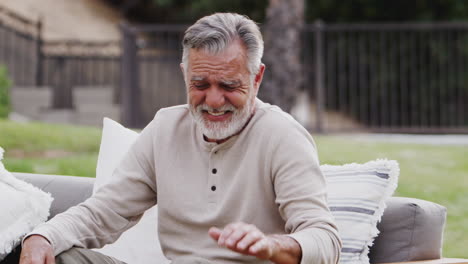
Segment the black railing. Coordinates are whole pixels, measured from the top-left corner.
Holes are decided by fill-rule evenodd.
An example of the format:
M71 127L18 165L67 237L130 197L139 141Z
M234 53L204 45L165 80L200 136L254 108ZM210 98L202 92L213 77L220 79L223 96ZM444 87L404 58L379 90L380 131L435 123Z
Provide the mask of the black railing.
M72 95L74 87L78 87L90 89L106 87L113 90L114 97L113 99L115 103L119 103L120 89L120 68L121 62L120 51L118 50L119 44L110 42L102 43L68 42L60 42L56 43L46 43L41 54L42 58L41 67L41 85L52 87L52 103L54 108L74 108Z
M118 103L120 92L120 42L101 42L59 41L45 41L42 36L42 21L33 21L8 10L0 7L0 64L6 65L9 75L13 82L15 89L36 87L40 89L46 86L52 89L52 108L73 108L73 88L79 86L91 89L96 86L100 88L104 86L111 87L114 91L114 101Z
M40 38L41 26L41 22L34 22L1 7L0 8L0 64L4 64L8 68L9 77L14 81L15 85L24 86L32 86L38 83L40 76L39 68L40 58L37 51L40 50L41 44Z
M330 111L334 111L358 124L360 129L387 132L448 133L468 131L468 77L467 73L468 53L468 23L412 24L381 24L327 25L318 23L306 27L305 36L314 35L311 40L306 37L304 49L308 50L315 45L314 62L309 58L304 59L310 74L306 75L317 84L311 88L312 94L316 94L317 107ZM327 131L355 130L357 126L346 126L334 123L328 115L322 115L322 119L317 118L317 127L328 127Z
M148 123L153 117L156 111L161 108L186 103L186 98L185 87L182 73L180 67L181 57L182 51L181 44L183 33L186 27L177 25L131 26L123 23L120 28L123 36L122 83L122 121L129 126L140 127Z
M468 80L467 70L468 54L468 23L346 24L329 25L318 22L305 27L303 49L304 87L311 96L315 107L312 130L327 132L358 131L434 133L457 133L468 132ZM139 43L131 49L124 49L124 53L133 58L123 65L123 76L128 82L124 88L140 88L141 99L134 99L142 104L143 123L147 122L159 108L186 102L182 79L178 67L181 51L180 39L185 26L146 25L141 27L137 26L123 26L122 31L128 42ZM136 120L130 114L127 120Z
M324 132L363 131L388 132L442 133L468 133L468 23L340 24L330 25L318 22L306 26L303 33L303 52L304 88L311 97L314 108L311 112L314 121L309 129ZM185 86L179 65L182 52L181 41L186 25L148 25L140 26L120 25L123 43L45 42L41 37L41 24L33 22L0 9L0 64L6 64L13 82L18 86L51 86L53 91L53 108L73 108L72 90L77 86L96 87L108 86L114 88L114 100L121 103L122 121L128 126L141 127L150 121L158 109L186 102Z

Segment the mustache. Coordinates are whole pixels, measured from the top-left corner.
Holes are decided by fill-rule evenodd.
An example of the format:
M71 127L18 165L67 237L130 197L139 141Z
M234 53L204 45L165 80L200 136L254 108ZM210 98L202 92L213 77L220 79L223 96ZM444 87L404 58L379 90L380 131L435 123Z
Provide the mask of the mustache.
M206 104L202 104L197 106L196 109L198 111L202 111L219 112L230 111L234 111L238 110L237 108L232 105L232 104L229 103L224 105L223 106L218 108L214 108Z

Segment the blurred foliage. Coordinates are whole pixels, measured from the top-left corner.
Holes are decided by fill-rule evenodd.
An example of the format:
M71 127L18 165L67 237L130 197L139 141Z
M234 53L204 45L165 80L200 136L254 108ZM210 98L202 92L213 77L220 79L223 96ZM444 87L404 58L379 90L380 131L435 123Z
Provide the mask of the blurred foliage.
M320 19L328 23L345 22L383 22L393 21L397 22L406 21L448 21L468 19L468 1L462 0L396 0L392 1L372 0L351 0L347 1L331 0L305 0L306 5L305 18L307 23ZM258 22L264 22L266 8L269 0L152 0L107 0L113 4L122 8L129 18L135 21L145 23L192 23L200 17L217 12L237 12L248 16Z
M192 23L203 16L218 12L237 12L248 16L254 20L259 22L263 21L268 0L233 0L197 0L193 1L189 0L134 0L131 6L125 4L130 0L107 0L117 6L126 6L128 10L124 10L128 18L134 21L142 23Z
M6 69L4 66L0 65L0 118L4 118L8 117L10 110L9 88L11 84L10 80L8 78Z
M396 22L409 21L444 21L463 20L468 19L468 1L462 0L395 0L391 1L373 0L353 0L349 1L329 0L306 0L306 21L309 22L320 19L328 23L343 22L387 22L392 21Z

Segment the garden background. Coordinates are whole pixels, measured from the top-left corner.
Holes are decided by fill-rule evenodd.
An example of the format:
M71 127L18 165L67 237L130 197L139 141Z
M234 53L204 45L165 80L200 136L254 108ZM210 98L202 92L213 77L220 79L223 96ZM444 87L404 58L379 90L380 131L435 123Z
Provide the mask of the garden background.
M371 134L361 134L367 130L359 129L359 133L313 134L317 144L322 164L340 164L356 162L360 163L379 158L395 159L400 163L401 171L399 185L396 195L414 197L440 203L449 209L444 238L444 255L449 257L468 258L466 247L468 243L468 180L468 144L463 136L455 136L451 143L443 144L444 135L435 135L430 142L419 142L416 137L409 137L409 142L393 142ZM461 0L443 0L387 1L369 0L343 1L326 0L314 1L269 1L265 0L251 1L204 0L194 1L170 0L133 1L117 0L102 1L130 24L155 23L165 25L193 23L198 17L218 11L232 11L246 14L267 28L271 14L280 14L286 17L292 17L284 10L291 10L275 4L289 2L297 10L302 10L291 25L292 30L300 28L319 19L327 23L345 23L421 22L428 23L465 22L468 18L468 2ZM71 175L94 177L101 133L100 125L83 126L37 122L33 118L17 117L14 105L14 93L20 84L12 74L13 70L0 65L0 146L6 150L4 164L10 171ZM299 93L306 91L307 83L302 82L286 87L277 87L272 79L271 89L284 89L278 97L269 100L291 110L294 106ZM467 94L468 86L466 76L461 82L460 94L463 104L467 104L462 95ZM294 74L303 71L300 69L289 73L285 78L294 80ZM54 102L56 107L62 111L65 105L61 100ZM316 95L306 93L311 101L316 100ZM0 64L9 65L10 60L0 60ZM5 39L6 34L0 34L0 45ZM2 51L0 58L4 59L8 54ZM461 54L466 54L466 46L464 46ZM440 60L447 58L439 54ZM293 56L301 56L299 51ZM426 76L432 77L429 71ZM89 7L97 12L97 8ZM444 91L444 87L436 86Z

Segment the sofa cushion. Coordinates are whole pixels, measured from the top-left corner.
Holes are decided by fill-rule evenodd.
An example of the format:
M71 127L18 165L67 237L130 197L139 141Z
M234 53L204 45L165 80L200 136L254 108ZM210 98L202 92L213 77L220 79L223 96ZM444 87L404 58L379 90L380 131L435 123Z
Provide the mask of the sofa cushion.
M352 264L362 264L369 263L368 253L374 239L378 234L377 224L380 220L385 208L387 199L391 197L396 188L399 174L399 167L397 161L387 160L378 160L360 164L347 164L340 166L322 165L321 168L326 178L328 190L328 204L332 213L336 220L338 231L343 243L341 254L340 263Z
M145 212L140 220L137 224L126 231L113 243L107 245L100 249L94 249L97 251L128 263L147 263L149 258L155 263L168 263L168 261L164 256L160 247L157 229L157 206L154 206ZM96 174L96 181L94 187L94 192L102 186L109 182L112 176L113 172L138 136L138 133L124 127L118 123L108 118L104 118L102 136L98 159Z
M105 117L103 120L103 127L99 152L96 170L96 180L94 184L93 193L97 192L97 189L109 182L114 171L137 138L139 134L132 130L126 128L117 122L109 118Z
M47 175L27 173L19 173L15 172L14 174L17 178L30 183L44 191L52 194L54 199L50 211L49 219L73 206L78 204L84 201L91 196L93 186L95 179L86 177L77 177L57 175Z
M441 257L442 245L442 238L446 215L446 210L443 206L427 201L413 198L393 197L388 201L382 222L378 224L378 228L381 232L375 241L374 245L370 251L370 255L371 263L396 262L436 259Z
M21 241L22 237L33 229L33 228L47 219L52 201L50 194L44 192L32 185L18 179L8 171L6 170L1 161L3 157L3 150L0 146L0 206L1 210L0 225L0 261L6 257Z

